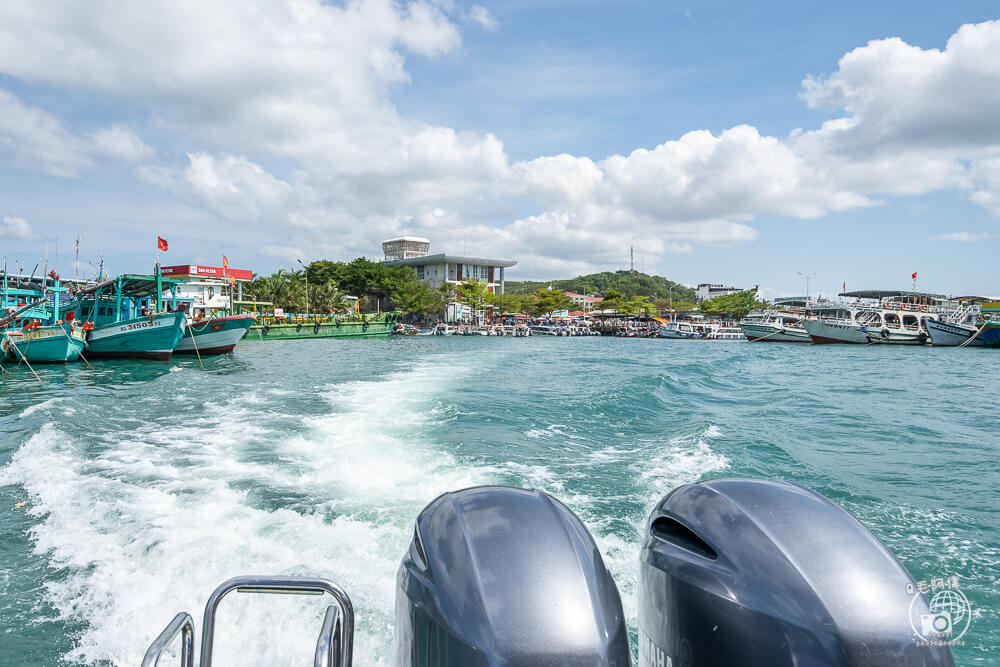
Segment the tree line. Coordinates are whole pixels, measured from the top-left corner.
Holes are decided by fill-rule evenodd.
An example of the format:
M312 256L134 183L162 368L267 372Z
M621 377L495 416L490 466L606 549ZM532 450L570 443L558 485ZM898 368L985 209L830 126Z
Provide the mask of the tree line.
M593 286L619 284L625 288L606 287L598 292L605 298L594 307L604 310L614 310L622 314L651 316L666 311L672 304L673 310L694 310L694 290L655 276L625 272L594 274L567 281L553 281L549 290L549 283L507 282L506 294L490 294L485 283L470 280L457 285L447 282L434 287L419 279L414 268L406 266L389 266L362 257L348 262L318 260L311 263L304 270L292 271L282 269L269 276L255 276L243 286L244 298L266 301L288 312L305 312L308 298L308 311L318 313L341 313L354 309L354 302L344 297L358 297L361 311L399 310L417 317L438 316L460 295L462 303L477 311L492 309L495 314L523 313L535 316L550 316L557 311L579 309L563 291L594 292L583 287L587 280L593 280ZM730 312L740 318L758 306L752 291L702 302L701 310L708 312ZM670 297L636 291L647 282L658 290L665 286L674 285ZM579 283L577 290L563 287L567 283Z

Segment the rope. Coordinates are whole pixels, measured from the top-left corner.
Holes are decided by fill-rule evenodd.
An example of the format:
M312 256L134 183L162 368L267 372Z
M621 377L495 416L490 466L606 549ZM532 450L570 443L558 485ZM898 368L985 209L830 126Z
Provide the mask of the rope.
M41 382L43 381L27 360L24 355L20 350L15 342L8 336L8 340L11 346L12 345L19 356L20 360L18 366L23 361L38 381Z
M83 354L82 349L80 353L80 358L86 363L88 367L92 369L93 367ZM62 332L70 341L72 344L73 340L72 337L69 336L65 329L64 330L61 326L59 327Z
M769 334L759 338L751 339L747 342L758 342L766 339L777 334L784 333L783 329L779 329Z
M203 371L204 369L204 365L201 358L195 338L196 338L194 334L191 335L193 345L200 365Z
M956 347L965 347L972 343L978 336L986 327L989 322L990 321L986 321L970 338Z

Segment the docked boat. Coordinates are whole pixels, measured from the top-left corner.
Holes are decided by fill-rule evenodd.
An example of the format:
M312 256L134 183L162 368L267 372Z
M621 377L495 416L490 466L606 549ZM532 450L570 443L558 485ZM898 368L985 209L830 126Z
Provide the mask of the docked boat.
M529 328L531 335L552 336L559 336L560 334L558 327L546 325L531 325Z
M749 313L738 325L748 341L791 342L812 342L812 338L802 325L802 317L793 313L777 311Z
M720 327L715 333L714 340L733 341L746 341L747 338L739 327Z
M85 346L86 335L82 328L76 323L72 312L65 312L61 299L69 291L60 284L59 276L53 271L36 279L32 276L27 281L8 275L4 270L0 290L0 304L4 315L0 315L0 360L5 359L35 363L65 363L79 359Z
M180 281L163 277L157 264L152 275L123 275L82 291L73 305L77 315L90 329L87 335L86 356L96 358L134 358L168 360L183 336L186 324L186 314L178 309L175 295L171 297L170 307L164 302L164 292L171 292Z
M367 314L347 316L321 316L317 315L305 316L291 315L280 318L266 317L259 323L253 324L247 331L246 337L252 340L283 340L325 338L382 338L391 336L396 324L398 313L389 312L378 314Z
M662 338L671 339L679 339L686 340L703 339L705 336L704 332L691 323L687 322L670 322L658 328L658 336Z
M180 274L174 279L178 281L173 287L176 297L177 309L185 312L187 319L184 334L173 352L181 354L213 355L231 353L256 320L255 315L234 312L232 286L225 278L194 276ZM180 267L167 267L173 270ZM216 267L205 267L212 270Z
M86 344L86 336L85 331L71 322L52 325L38 325L5 331L0 338L0 359L8 359L12 361L24 360L31 364L42 363L64 363L79 360Z
M545 665L625 667L633 663L629 637L637 638L638 667L807 665L905 667L955 667L950 645L968 630L971 614L957 615L932 607L898 559L860 522L835 503L810 489L790 483L758 479L722 478L679 486L659 501L644 524L644 540L637 556L637 632L632 634L615 579L586 525L565 505L544 491L504 487L475 487L442 494L417 514L411 540L395 574L395 664L401 667L538 666ZM148 647L141 665L154 667L178 637L181 665L193 666L195 646L200 646L200 666L212 665L216 634L225 633L218 610L223 599L235 592L249 598L247 605L266 604L275 594L320 596L325 613L315 642L295 648L313 656L313 667L352 667L354 660L356 611L347 590L325 578L246 575L225 580L206 600L199 643L191 614L180 611ZM258 663L262 657L235 642L234 664ZM965 599L960 590L949 591L959 604ZM366 665L376 656L362 656Z
M249 314L239 314L203 319L195 318L187 322L183 336L173 352L180 354L189 354L212 355L231 353L237 344L246 334L257 318Z
M911 292L874 290L844 293L839 296L855 298L855 303L839 303L813 304L807 308L807 318L801 323L815 343L923 345L930 341L927 325L928 320L938 320L958 307L954 302L949 302L944 296Z

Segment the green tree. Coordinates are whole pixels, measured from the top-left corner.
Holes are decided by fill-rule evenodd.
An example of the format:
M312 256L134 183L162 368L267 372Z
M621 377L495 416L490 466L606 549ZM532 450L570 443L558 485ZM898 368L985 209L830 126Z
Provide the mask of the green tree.
M460 296L462 301L467 304L473 311L475 315L484 311L491 300L491 296L486 283L473 280L465 280L458 286L457 291Z
M757 300L756 292L752 290L746 290L735 294L716 297L702 301L699 307L700 311L732 315L735 319L741 319L754 310L766 307L764 303Z
M531 312L535 315L544 315L551 317L553 312L560 310L567 310L572 306L572 302L562 291L543 289L535 290L534 297L534 302L531 306Z
M391 288L390 297L394 305L402 311L413 314L428 315L442 312L444 308L441 298L429 284L418 279L415 271L409 267L400 267L408 269L395 277Z

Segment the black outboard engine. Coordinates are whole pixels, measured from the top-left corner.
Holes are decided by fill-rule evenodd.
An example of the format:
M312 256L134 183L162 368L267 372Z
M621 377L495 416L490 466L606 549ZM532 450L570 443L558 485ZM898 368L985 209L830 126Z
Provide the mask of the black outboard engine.
M641 558L639 637L640 667L842 666L933 667L954 665L949 647L920 640L909 621L929 612L923 597L910 595L914 580L871 533L837 505L814 492L789 483L744 479L719 479L680 487L665 497L652 512Z
M544 492L502 487L479 487L441 495L418 515L414 537L398 572L396 604L396 653L398 664L408 667L440 666L469 667L543 667L548 666L627 667L631 661L620 595L588 530L570 510Z

